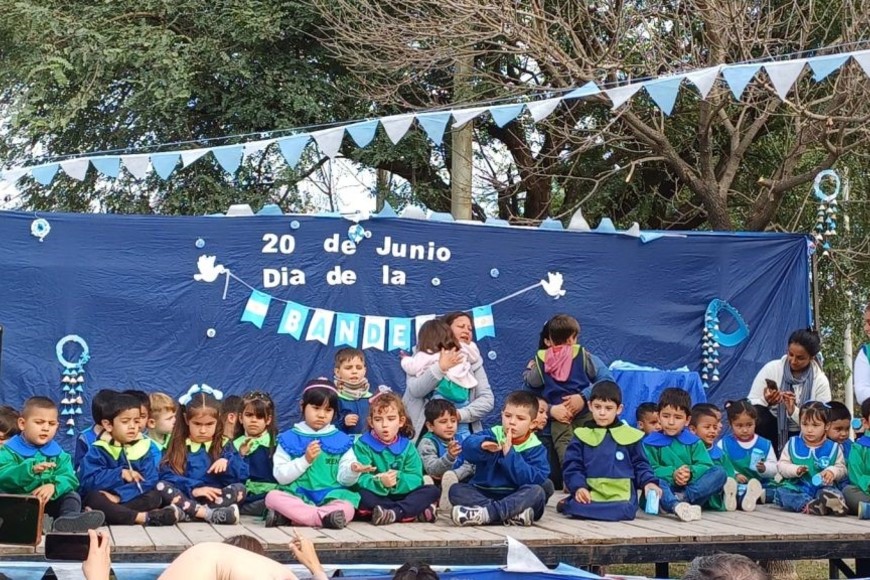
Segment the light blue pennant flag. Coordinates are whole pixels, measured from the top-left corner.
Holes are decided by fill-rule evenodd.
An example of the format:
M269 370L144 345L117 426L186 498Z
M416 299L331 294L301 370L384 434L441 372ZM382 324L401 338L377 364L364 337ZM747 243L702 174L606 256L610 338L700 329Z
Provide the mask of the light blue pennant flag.
M278 140L278 144L282 154L286 162L291 168L295 168L299 161L302 153L304 149L310 140L310 134L299 134Z
M374 119L357 123L356 123L346 127L346 131L352 138L359 147L363 148L370 144L374 137L377 129L378 123L378 119Z
M309 314L310 308L291 301L287 301L278 329L278 334L290 334L295 340L300 340Z
M329 344L329 338L331 333L333 320L335 316L335 312L323 309L315 309L310 322L306 336L306 341L318 341L325 345Z
M643 84L648 94L665 115L670 116L673 110L678 94L683 76L673 77L648 81Z
M476 341L488 337L495 337L495 328L491 305L476 307L472 309L473 323L475 330Z
M359 342L360 316L356 314L340 312L336 314L336 327L334 341L334 346L338 347L345 345L353 348L357 348Z
M389 337L387 350L391 351L396 350L402 350L409 351L411 347L412 333L412 319L408 318L390 318L388 326L389 328L388 335Z
M384 346L386 331L386 317L368 316L365 319L362 345L362 349L372 348L373 347L379 350L384 350Z
M761 68L761 64L748 64L746 65L734 65L724 66L721 71L722 76L728 84L736 100L740 100L747 85Z
M243 154L243 145L231 145L213 148L212 152L220 165L228 173L235 174L240 166Z
M808 59L808 63L813 72L813 78L815 82L821 82L832 73L842 67L850 56L849 54L828 55L815 57Z
M570 92L563 97L563 99L575 99L599 94L601 90L594 81L589 81L584 85Z
M496 106L489 109L490 114L493 120L498 127L503 127L521 114L524 108L524 104L520 103L518 104L512 104Z
M181 158L180 153L159 153L151 155L151 163L154 170L163 180L167 180L177 165Z
M60 164L54 163L47 165L35 167L31 170L32 177L39 183L44 186L50 185L58 171Z
M439 112L420 114L416 115L417 122L426 133L431 141L436 145L441 145L443 142L443 135L452 115L450 111Z
M119 156L105 156L99 157L91 158L91 163L97 170L97 171L106 176L112 178L117 178L120 172L120 163L121 161Z
M250 322L259 329L261 329L266 317L272 297L269 295L257 290L253 290L248 300L244 311L241 317L241 322Z

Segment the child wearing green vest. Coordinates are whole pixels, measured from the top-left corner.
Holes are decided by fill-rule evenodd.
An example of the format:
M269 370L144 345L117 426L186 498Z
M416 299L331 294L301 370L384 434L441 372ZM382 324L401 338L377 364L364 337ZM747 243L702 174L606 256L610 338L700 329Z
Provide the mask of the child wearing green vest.
M856 440L852 446L847 462L850 484L845 487L843 491L850 513L866 518L870 513L870 429L870 398L861 403L861 412L864 429L864 434Z
M810 401L801 406L799 416L801 430L800 434L789 439L780 456L777 469L784 479L775 493L775 502L785 510L813 515L847 515L847 507L842 493L834 486L847 475L841 446L826 437L826 430L830 421L827 403Z
M739 486L743 486L743 492L739 493L735 501L743 511L753 511L759 501L773 501L773 481L777 474L777 459L770 441L756 434L755 429L759 410L747 399L725 402L725 409L731 430L715 445L722 455L723 464L729 477L734 479Z

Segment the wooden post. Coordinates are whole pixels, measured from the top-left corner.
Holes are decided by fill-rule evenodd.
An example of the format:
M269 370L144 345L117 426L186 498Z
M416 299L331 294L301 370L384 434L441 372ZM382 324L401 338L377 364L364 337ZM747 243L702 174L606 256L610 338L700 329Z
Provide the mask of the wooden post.
M472 215L472 165L473 143L473 119L461 127L452 131L451 186L451 213L455 219L470 220ZM454 77L454 101L461 102L470 96L470 84L473 67L473 56L463 57L456 60L456 67Z

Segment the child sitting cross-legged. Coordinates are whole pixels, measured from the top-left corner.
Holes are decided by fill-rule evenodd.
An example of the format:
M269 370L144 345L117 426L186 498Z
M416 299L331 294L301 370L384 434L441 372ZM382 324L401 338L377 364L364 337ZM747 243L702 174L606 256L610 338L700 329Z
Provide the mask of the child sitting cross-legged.
M847 515L848 510L842 492L834 486L847 475L841 446L826 437L826 430L830 422L829 409L826 403L810 401L800 407L799 416L801 430L800 434L789 439L780 456L778 470L783 479L775 494L775 502L785 510L813 515Z
M610 521L633 520L638 507L637 490L653 491L661 495L661 489L642 448L643 432L630 426L617 418L623 409L621 391L616 383L606 380L593 385L589 398L589 407L592 418L585 426L575 429L574 438L566 450L564 468L564 478L570 495L558 505L558 511L576 518Z
M710 456L711 460L715 466L725 467L723 453L719 447L714 445L722 429L721 412L713 403L699 403L692 406L689 425L689 430L702 441ZM738 484L735 478L728 476L722 490L718 493L713 495L703 507L716 511L735 511L738 491Z
M137 424L140 419L140 401L130 394L118 393L109 402L104 411L102 423L103 435L91 446L85 455L79 468L80 486L85 506L103 512L108 525L140 525L157 526L174 525L183 514L180 509L173 505L160 509L164 502L162 495L155 488L158 481L158 470L150 454L152 441L140 434Z
M449 493L449 501L453 505L452 520L456 525L463 526L498 524L529 526L542 517L547 499L544 486L549 474L549 464L546 450L531 430L531 426L537 415L538 403L536 396L528 391L516 391L509 394L504 405L501 424L470 436L463 442L463 455L476 469L469 483L458 483L452 486Z
M768 493L764 488L770 486L777 474L777 462L774 450L770 441L756 434L757 410L748 399L725 402L725 410L731 430L716 445L722 452L723 464L729 476L734 478L738 485L745 485L744 492L738 494L735 503L744 511L753 511L759 501L764 501Z
M76 470L91 444L97 441L102 433L102 422L104 410L110 399L119 393L108 389L101 389L91 398L91 413L94 424L81 432L77 438L73 458L73 463Z
M722 467L714 465L703 441L687 429L691 410L691 398L687 392L678 388L667 388L661 393L658 409L662 431L650 434L643 439L644 448L662 489L661 506L665 512L674 513L681 521L692 521L701 519L701 506L722 490L726 480L726 472Z
M866 399L861 406L861 412L864 430L864 434L855 441L847 460L848 472L850 483L843 490L847 506L852 514L862 516L870 514L870 399Z
M102 526L105 515L100 511L81 512L81 499L76 490L79 483L74 472L71 458L54 439L58 428L58 408L51 399L38 396L29 398L25 403L18 421L19 434L12 437L0 449L0 489L5 493L34 495L43 504L45 513L55 518L52 530L59 532L82 532Z
M450 487L457 482L469 479L474 474L474 467L463 459L461 441L457 434L459 416L458 411L453 403L445 399L431 399L424 408L427 432L420 438L417 446L423 465L424 473L441 485L441 499L438 506L442 509L447 509L449 502L448 496Z

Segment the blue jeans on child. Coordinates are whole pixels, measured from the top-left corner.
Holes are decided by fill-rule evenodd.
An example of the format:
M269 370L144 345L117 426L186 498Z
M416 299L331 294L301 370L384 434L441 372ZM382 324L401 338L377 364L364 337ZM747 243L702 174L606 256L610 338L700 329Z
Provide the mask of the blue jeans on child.
M494 524L506 522L511 518L518 515L528 508L533 508L535 521L542 517L547 500L547 496L543 487L539 485L530 484L521 486L513 492L499 492L492 490L484 491L470 484L464 483L457 483L450 487L449 494L450 503L455 506L483 507L488 511L489 523Z
M843 497L842 492L835 486L818 487L814 492L811 488L801 491L797 491L785 488L780 488L775 491L775 503L779 505L784 509L788 511L800 513L809 503L815 499L819 499L822 492L826 490Z
M682 487L669 484L666 480L660 479L659 484L662 490L662 496L660 500L660 505L665 512L672 513L676 505L682 501L695 505L703 505L714 495L722 491L728 475L722 467L714 466L708 470L696 480L690 481L688 485ZM677 497L677 493L683 494L683 500Z

